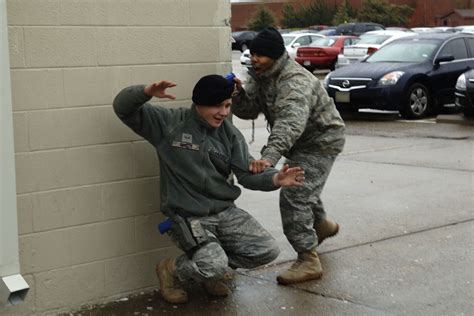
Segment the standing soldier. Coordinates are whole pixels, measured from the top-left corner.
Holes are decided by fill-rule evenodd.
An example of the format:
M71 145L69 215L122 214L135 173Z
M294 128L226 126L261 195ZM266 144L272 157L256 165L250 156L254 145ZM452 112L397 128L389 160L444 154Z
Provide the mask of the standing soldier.
M243 119L256 119L260 112L264 114L270 128L270 134L266 145L262 150L260 159L252 162L250 171L258 173L270 166L275 166L282 156L286 156L288 165L302 167L305 171L305 185L301 187L285 188L280 191L280 209L284 233L298 255L297 261L288 270L277 277L279 284L290 284L320 278L322 274L322 268L315 247L322 243L324 239L336 235L340 226L326 216L320 196L336 157L342 151L344 144L344 123L335 107L333 100L329 97L319 80L312 74L290 59L286 51L282 37L275 28L266 28L260 32L252 42L250 48L252 67L249 71L249 79L244 91L241 81L236 77L238 94L233 98L232 113Z

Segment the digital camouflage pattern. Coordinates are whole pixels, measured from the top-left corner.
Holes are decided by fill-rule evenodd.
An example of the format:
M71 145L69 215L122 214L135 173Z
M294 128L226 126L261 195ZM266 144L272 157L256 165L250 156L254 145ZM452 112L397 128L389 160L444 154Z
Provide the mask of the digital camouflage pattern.
M305 183L303 187L289 188L282 189L280 193L280 210L285 234L289 241L297 252L307 251L315 248L317 244L317 236L312 224L325 218L325 211L320 196L336 156L342 151L345 142L344 131L345 126L342 119L333 102L319 80L311 73L289 58L286 51L269 70L257 77L252 70L248 71L250 76L244 90L233 98L232 112L238 117L244 119L256 119L260 112L264 114L270 128L270 134L266 145L262 150L262 159L268 160L275 166L282 156L286 157L290 166L301 166L305 171Z
M262 159L267 159L275 166L281 156L290 157L292 152L298 151L315 152L324 155L336 155L342 151L344 144L344 123L332 100L329 96L319 80L315 76L291 59L285 52L268 71L264 73L257 78L250 69L250 76L244 90L238 95L233 98L232 112L238 117L244 119L256 119L259 113L263 113L269 124L271 131L266 147L262 153Z
M279 254L279 249L273 237L250 215L246 212L236 207L231 207L215 215L204 217L199 217L201 224L206 231L211 241L194 252L191 259L186 255L182 255L176 259L176 269L178 277L182 282L193 280L199 282L215 279L220 280L228 271L229 267L251 269L268 263L274 260Z
M318 245L318 239L312 224L318 223L325 218L325 211L320 196L333 164L336 157L335 155L320 156L303 153L295 153L292 160L288 159L286 161L291 167L296 166L302 167L305 171L305 183L303 187L286 188L282 188L280 194L280 209L284 234L297 253L313 249Z

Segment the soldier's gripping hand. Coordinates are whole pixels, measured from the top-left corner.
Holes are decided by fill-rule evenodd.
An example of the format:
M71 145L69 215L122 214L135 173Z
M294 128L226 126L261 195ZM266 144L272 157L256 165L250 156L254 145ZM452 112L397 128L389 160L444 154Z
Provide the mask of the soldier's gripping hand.
M165 80L161 80L163 81L154 82L146 86L144 89L145 94L159 98L164 98L173 99L177 98L175 96L171 94L167 94L166 91L167 88L171 88L176 86L176 83L169 81Z
M272 165L270 161L263 159L259 159L261 160L255 160L251 161L249 168L249 170L253 173L260 173L264 171L267 167L271 167Z
M233 91L232 96L238 95L242 90L243 88L242 86L242 82L239 78L235 77L234 77L235 86L234 93Z
M296 186L302 186L305 179L304 174L304 170L300 167L296 167L290 168L286 163L278 173L273 176L273 182L275 186L283 187Z

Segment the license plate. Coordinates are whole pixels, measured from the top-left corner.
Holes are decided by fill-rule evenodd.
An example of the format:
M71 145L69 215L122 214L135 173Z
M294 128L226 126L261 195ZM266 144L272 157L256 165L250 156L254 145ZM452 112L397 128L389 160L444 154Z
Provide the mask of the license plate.
M312 63L308 60L305 60L303 63L304 66L310 66L311 64Z
M349 103L350 101L350 94L351 93L347 92L336 91L335 97L335 101L338 102L345 103Z

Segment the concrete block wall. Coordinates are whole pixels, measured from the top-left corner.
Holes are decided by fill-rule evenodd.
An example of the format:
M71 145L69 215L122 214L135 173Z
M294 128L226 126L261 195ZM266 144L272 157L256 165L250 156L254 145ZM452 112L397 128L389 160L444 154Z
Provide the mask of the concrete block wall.
M32 287L24 304L0 310L0 315L44 315L73 310L83 305L106 302L128 294L158 286L153 267L162 257L179 253L168 238L159 235L154 226L163 218L159 212L159 185L158 162L153 148L132 132L117 119L111 107L112 99L124 86L164 79L175 81L178 85L173 91L178 99L158 104L172 107L189 105L193 85L203 75L211 73L225 74L231 70L230 25L230 0L7 0L8 34L9 38L12 90L21 272Z

